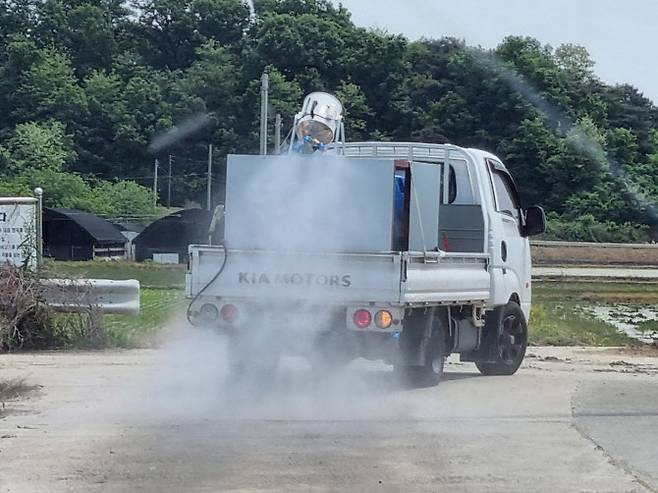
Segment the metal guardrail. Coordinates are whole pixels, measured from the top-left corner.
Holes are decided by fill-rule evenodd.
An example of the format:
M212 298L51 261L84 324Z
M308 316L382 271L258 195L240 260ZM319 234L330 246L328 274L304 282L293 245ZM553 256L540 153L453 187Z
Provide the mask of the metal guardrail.
M531 246L553 248L559 248L563 247L568 248L595 248L616 249L620 248L627 249L658 249L658 244L640 243L608 243L586 242L547 241L537 240L531 240L530 242Z
M539 267L533 266L532 271L532 277L534 281L547 280L554 280L577 281L581 280L596 281L615 281L658 282L658 268L635 268L613 267Z
M117 281L113 280L89 279L48 279L43 281L44 289L43 294L48 305L59 311L66 312L81 312L91 308L98 309L104 314L138 315L140 308L140 285L138 280Z

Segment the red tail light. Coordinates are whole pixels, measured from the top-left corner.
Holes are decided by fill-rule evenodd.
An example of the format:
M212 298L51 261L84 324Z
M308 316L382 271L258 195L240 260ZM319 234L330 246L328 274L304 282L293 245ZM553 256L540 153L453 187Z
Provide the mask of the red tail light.
M236 306L231 304L227 304L222 306L220 313L221 317L224 322L231 323L235 322L237 320L239 312Z
M368 310L360 309L355 312L353 316L353 320L355 325L359 328L364 329L371 325L372 320L372 316Z

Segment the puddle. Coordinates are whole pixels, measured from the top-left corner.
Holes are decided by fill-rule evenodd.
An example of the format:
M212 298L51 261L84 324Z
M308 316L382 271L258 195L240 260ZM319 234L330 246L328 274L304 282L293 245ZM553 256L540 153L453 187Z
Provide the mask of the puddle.
M658 308L647 307L646 305L619 304L615 305L604 305L588 306L582 307L583 312L597 319L610 324L630 337L646 343L655 343L658 339Z

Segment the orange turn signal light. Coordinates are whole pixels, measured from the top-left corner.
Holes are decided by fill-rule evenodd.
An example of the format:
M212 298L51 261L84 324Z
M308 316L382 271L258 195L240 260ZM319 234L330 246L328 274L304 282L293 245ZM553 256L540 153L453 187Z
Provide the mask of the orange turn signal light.
M392 325L393 321L393 316L389 311L385 310L381 310L376 313L375 318L375 325L381 329L388 329Z

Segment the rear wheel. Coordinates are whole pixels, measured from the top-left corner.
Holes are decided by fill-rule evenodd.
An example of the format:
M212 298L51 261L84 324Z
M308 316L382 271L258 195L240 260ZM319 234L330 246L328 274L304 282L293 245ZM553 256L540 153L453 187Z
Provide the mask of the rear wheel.
M435 386L439 383L443 376L446 356L445 345L445 338L442 330L438 329L434 330L425 350L425 364L421 366L395 366L395 372L400 375L406 384L418 388Z
M346 334L342 334L336 331L328 331L318 335L308 359L314 371L322 375L341 369L348 365L354 358L353 349L350 345Z
M509 302L498 314L499 318L498 323L498 336L495 342L495 361L491 362L476 362L476 366L481 373L485 375L513 375L519 368L524 358L527 349L528 337L527 323L524 314L519 305L515 302Z
M228 347L228 355L229 379L233 382L241 381L252 382L267 382L274 378L278 366L280 355L280 351L275 347L265 347L259 344L253 344L235 337L230 340Z

